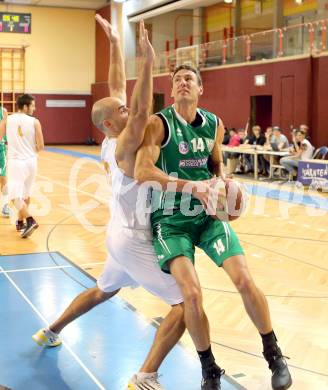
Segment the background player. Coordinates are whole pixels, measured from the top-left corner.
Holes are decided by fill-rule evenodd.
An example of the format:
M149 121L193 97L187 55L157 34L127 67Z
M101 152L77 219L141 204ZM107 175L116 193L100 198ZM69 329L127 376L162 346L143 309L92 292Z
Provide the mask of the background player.
M25 238L31 235L38 225L29 212L30 197L32 192L32 187L35 180L37 169L37 153L44 149L44 143L41 125L38 119L32 116L35 110L35 98L27 93L17 98L17 103L18 112L8 116L7 120L2 122L0 126L0 138L7 135L8 147L8 190L9 200L12 200L18 214L16 225L17 232L22 230L21 237ZM26 226L23 222L26 221Z
M2 195L2 216L6 218L10 218L10 210L8 202L7 175L7 139L5 135L3 138L0 138L0 195ZM4 107L0 107L0 121L6 121L7 117L7 111Z

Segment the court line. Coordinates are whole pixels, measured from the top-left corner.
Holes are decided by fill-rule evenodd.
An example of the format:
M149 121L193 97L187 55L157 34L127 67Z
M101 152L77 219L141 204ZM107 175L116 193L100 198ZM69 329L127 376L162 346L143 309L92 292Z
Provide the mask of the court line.
M328 299L328 296L308 296L288 295L283 295L267 294L263 294L267 297L280 298L289 298L308 299ZM206 287L202 285L201 288L208 291L212 291L222 293L233 294L237 295L241 294L237 291L227 290L218 289L216 288Z
M34 271L49 270L56 269L69 268L73 268L73 265L60 265L56 266L38 267L30 268L26 268L9 270L5 270L1 271L0 269L0 274L3 273L10 273L23 272ZM95 265L102 265L106 263L104 262L96 262L94 263L88 263L80 264L80 267L83 267ZM45 252L45 254L50 254L47 252ZM1 256L0 258L1 260Z
M238 235L257 236L273 238L287 239L294 240L309 241L311 242L326 243L324 244L328 243L328 240L321 240L308 238L304 237L288 236L284 236L276 235L261 233L246 233L235 230L235 233ZM327 232L327 230L323 230L326 232Z
M328 198L321 196L310 194L305 194L300 192L290 191L286 189L280 190L282 189L270 183L267 184L255 182L247 183L247 180L244 184L250 193L250 195L262 197L269 199L288 202L301 206L306 206L326 210L328 210ZM46 151L59 154L69 155L76 158L87 158L92 159L97 161L101 161L99 157L95 155L63 149L57 148L46 148ZM302 201L294 200L295 194L302 197Z
M101 383L87 367L64 340L61 341L64 346L76 361L82 368L92 381L96 384L99 389L106 390L105 386L101 384ZM41 320L48 326L50 326L48 322L45 318L19 287L1 266L0 265L0 269L5 276L9 281L15 288L17 291L28 304Z
M53 180L48 177L43 175L37 174L37 176L43 179L45 179L52 183L53 183L66 188L69 189L79 192L85 195L93 197L96 200L100 203L108 205L109 201L109 199L107 199L103 198L91 193L85 191L75 187L70 186L61 182Z
M310 263L304 260L299 260L301 259L296 258L280 252L270 249L261 246L244 240L239 240L247 244L271 253L273 253L277 255L282 256L289 259L302 264L321 270L327 272L328 270L328 268L322 267L318 265Z
M227 345L211 340L212 343L227 349L233 350L238 352L252 356L257 358L264 359L263 356L250 352L246 351ZM288 363L288 366L299 370L313 374L320 375L318 376L328 377L328 374L319 372L312 370L304 368Z

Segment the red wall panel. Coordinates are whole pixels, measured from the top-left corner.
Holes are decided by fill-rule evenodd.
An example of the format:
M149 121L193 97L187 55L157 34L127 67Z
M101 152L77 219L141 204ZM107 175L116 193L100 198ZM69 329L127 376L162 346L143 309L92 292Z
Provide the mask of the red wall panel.
M287 135L294 127L295 118L294 120L295 108L295 81L294 76L281 76L280 97L280 120L281 128L284 129Z
M266 95L272 95L272 124L280 126L288 137L290 133L290 124L296 127L303 123L310 125L310 134L316 144L321 143L328 130L328 111L325 107L327 99L328 83L328 57L316 59L317 65L313 68L311 58L298 59L287 61L278 61L260 64L225 68L203 71L202 75L204 87L204 93L200 100L200 106L211 111L220 116L227 127L244 127L250 114L251 96ZM171 81L169 76L154 77L154 93L165 93L165 105L173 103L170 97L171 87ZM258 74L266 74L266 86L254 86L254 76ZM319 100L315 108L317 113L313 115L312 97L314 100L316 92ZM317 92L313 90L312 81L314 71L318 72L316 83ZM135 81L128 81L127 91L130 96ZM282 80L290 80L293 79L293 87L291 87ZM320 122L320 127L316 124ZM283 92L284 98L281 98Z
M328 80L328 57L309 58L286 61L278 61L265 64L243 66L210 70L202 72L204 92L199 105L219 115L227 127L243 127L250 115L251 96L272 95L272 124L280 126L286 134L290 137L290 125L296 127L303 123L309 125L311 139L315 146L328 144L328 112L327 108ZM169 75L154 77L154 92L165 94L165 105L172 104L171 91L171 80ZM96 100L108 95L107 83L96 83L93 87L93 96ZM254 85L254 78L255 74L266 74L266 85L259 87ZM127 95L129 104L135 80L128 80L127 85ZM102 133L93 128L93 136L99 143L103 138ZM293 83L289 84L292 79Z
M328 56L323 57L315 58L313 60L313 76L312 80L313 86L313 92L312 99L310 99L310 103L312 110L312 129L311 136L313 143L317 146L321 146L325 145L328 146L328 111L327 107L328 97Z
M36 110L34 115L40 120L43 130L45 141L48 144L75 144L84 143L91 134L91 113L92 99L91 95L58 95L34 94L36 101ZM46 99L57 100L86 100L86 108L46 107Z

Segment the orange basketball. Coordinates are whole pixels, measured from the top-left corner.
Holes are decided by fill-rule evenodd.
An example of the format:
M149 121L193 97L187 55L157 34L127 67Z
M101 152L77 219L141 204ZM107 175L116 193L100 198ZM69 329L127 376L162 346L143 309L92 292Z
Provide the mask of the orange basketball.
M247 206L247 202L248 198L245 188L242 184L235 180L227 178L225 182L225 186L227 198L227 211L230 222L237 219L242 215L245 210Z

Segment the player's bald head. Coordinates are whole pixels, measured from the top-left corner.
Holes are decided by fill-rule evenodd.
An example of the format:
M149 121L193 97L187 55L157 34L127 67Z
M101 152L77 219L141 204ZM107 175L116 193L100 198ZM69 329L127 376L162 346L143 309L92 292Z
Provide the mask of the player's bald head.
M106 120L110 120L113 116L114 111L123 103L118 99L113 97L107 97L102 99L101 99L94 103L92 110L92 121L95 126L100 130L103 131L107 131L104 127L103 122Z

